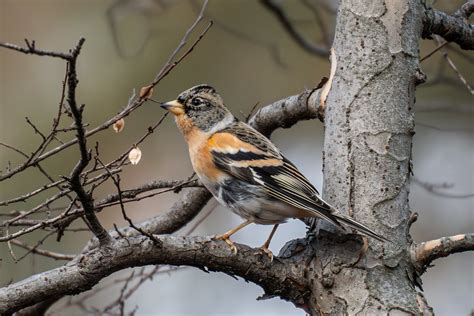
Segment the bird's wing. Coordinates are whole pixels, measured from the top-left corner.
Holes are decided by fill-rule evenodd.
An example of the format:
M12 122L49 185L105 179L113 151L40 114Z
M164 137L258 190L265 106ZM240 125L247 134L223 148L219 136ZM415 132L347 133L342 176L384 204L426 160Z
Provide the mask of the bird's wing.
M266 137L243 122L237 122L214 134L209 140L213 160L217 167L237 178L252 184L262 186L269 195L288 204L328 220L339 226L341 226L332 212L332 208L319 197L319 193L314 187L289 160L284 157L276 146Z

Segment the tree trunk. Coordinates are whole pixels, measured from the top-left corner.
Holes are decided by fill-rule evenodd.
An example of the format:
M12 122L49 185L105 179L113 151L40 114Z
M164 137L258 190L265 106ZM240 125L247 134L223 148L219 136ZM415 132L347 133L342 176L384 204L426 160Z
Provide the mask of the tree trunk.
M331 232L325 233L328 227L319 225L320 235L314 243L315 255L308 268L308 274L313 286L308 308L312 314L386 314L397 313L418 314L422 312L431 312L424 299L415 289L416 275L407 250L411 240L409 230L411 214L408 201L412 137L414 133L414 114L415 86L422 76L419 69L418 43L422 28L422 3L417 0L350 0L342 1L339 9L334 43L333 47L337 57L337 68L326 105L324 151L324 197L343 212L349 212L353 218L367 225L391 240L393 244L368 239L368 249L360 238L337 238Z

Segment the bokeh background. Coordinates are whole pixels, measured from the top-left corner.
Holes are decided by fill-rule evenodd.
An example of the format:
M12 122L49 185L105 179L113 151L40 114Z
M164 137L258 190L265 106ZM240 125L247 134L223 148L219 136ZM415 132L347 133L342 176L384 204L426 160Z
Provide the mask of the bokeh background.
M80 36L86 37L86 42L78 62L78 102L86 104L85 117L91 127L98 125L124 107L133 90L146 85L156 74L195 18L200 1L178 0L95 1L89 0L0 0L0 40L23 45L23 38L34 39L40 48L64 51L74 46ZM312 55L300 48L285 32L280 24L257 0L211 0L206 15L217 22L194 52L155 88L154 99L171 100L181 91L195 84L208 83L216 87L234 113L243 119L256 103L263 105L314 86L330 71L327 59ZM419 212L419 219L412 229L414 240L420 241L474 231L473 199L474 187L473 171L474 151L473 97L441 55L437 53L421 65L430 80L417 89L416 133L413 148L413 162L416 180L436 185L434 194L418 183L412 183L410 202L413 210ZM163 273L146 282L127 302L126 311L137 309L136 314L173 315L219 315L228 314L251 315L305 315L302 311L279 299L255 301L262 291L259 287L218 273L207 274L193 268L184 268L168 273ZM25 55L0 48L0 141L15 145L28 153L41 140L24 121L27 115L42 131L47 131L57 110L66 65L61 60ZM130 188L155 179L184 179L192 173L185 143L170 117L141 147L143 158L137 166L127 167L122 176L122 187ZM473 253L462 253L439 260L423 277L425 296L438 315L469 315L474 308ZM278 130L272 138L318 188L322 187L321 161L323 128L319 121L301 122L290 130ZM102 157L108 161L123 152L163 114L156 104L148 103L127 119L124 131L116 135L110 128L88 142L100 141ZM5 243L0 245L0 286L23 279L29 275L58 266L63 263L38 256L30 256L17 263L13 262ZM212 214L194 231L192 235L210 235L224 232L241 221L238 217L211 200L203 213L214 208ZM299 30L311 41L322 39L319 26L311 12L300 1L280 1ZM0 185L0 199L6 199L31 191L45 183L44 177L32 169ZM164 211L178 198L178 194L168 193L127 206L128 214L137 222ZM90 237L88 232L69 234L58 244L53 236L40 247L67 253L78 253ZM71 148L43 164L53 175L68 174L77 160L77 148ZM304 236L306 227L298 221L292 221L279 229L270 248L276 253L289 239ZM473 53L459 51L455 44L447 51L469 83L474 83ZM236 241L254 246L260 245L268 235L270 227L252 225L236 235ZM105 306L118 297L121 287L112 287L85 301L87 308ZM88 313L72 303L81 296L62 300L51 309L54 315L79 315ZM106 228L125 225L118 208L111 208L99 215ZM41 195L29 202L0 208L0 217L12 210L27 210L48 197ZM22 162L20 155L0 147L1 168ZM450 13L458 8L463 1L439 0L433 5ZM326 9L319 10L329 30L334 29L334 19ZM434 41L423 41L421 47L422 57L436 47ZM107 184L97 192L98 199L115 190L111 184ZM99 286L128 275L130 270L106 278ZM42 234L36 233L21 238L25 242L34 243ZM19 256L25 252L15 247L14 252ZM187 233L192 223L177 234ZM79 220L75 227L85 227Z

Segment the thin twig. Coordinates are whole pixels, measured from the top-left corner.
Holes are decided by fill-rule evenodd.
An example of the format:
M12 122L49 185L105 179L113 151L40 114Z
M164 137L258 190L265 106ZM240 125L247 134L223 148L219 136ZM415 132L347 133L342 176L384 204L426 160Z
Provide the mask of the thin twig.
M46 141L46 137L36 126L28 117L25 117L26 122L32 127L35 133L36 134L40 135L44 143Z
M424 57L420 59L420 63L424 61L430 57L438 51L450 43L448 42L446 42L441 45L440 45L433 50L425 56Z
M287 32L296 42L298 44L309 53L324 57L329 55L329 51L326 47L315 44L310 42L304 38L302 34L299 33L291 22L290 19L284 11L280 4L274 1L270 0L261 0L262 5L266 7L276 17L283 27Z
M25 54L30 54L40 56L46 56L64 59L65 60L70 60L70 56L69 54L61 53L53 51L48 51L36 48L35 44L35 40L30 43L26 38L25 41L27 48L23 47L13 44L0 42L0 47L2 47L20 52L24 53Z
M327 29L323 19L320 13L319 14L319 9L314 6L313 5L310 1L306 0L302 0L302 3L312 12L319 27L321 31L326 48L329 52L332 42L332 40Z
M76 255L70 254L64 254L46 250L41 249L36 246L31 246L17 239L12 239L11 243L17 246L30 251L30 253L36 254L47 257L57 260L68 260L68 261L73 259L77 256Z
M7 244L9 251L9 253L15 263L19 261L18 260L16 256L13 251L12 247L11 246L11 240L9 240L8 239ZM9 232L9 227L7 224L6 229L6 233L8 236Z
M163 79L179 64L188 56L207 33L212 25L212 20L208 25L201 33L197 39L184 53L180 58L173 62L172 61L186 44L190 35L204 17L203 13L208 1L206 0L199 16L185 34L179 45L171 55L166 63L155 78L150 86L150 88L154 87ZM23 171L35 164L54 155L71 146L77 143L77 138L76 138L35 157L33 155L23 163L5 173L0 175L0 181L7 179L18 173ZM85 137L87 138L97 133L107 129L120 119L127 116L137 109L148 100L145 98L135 98L134 94L129 100L126 107L116 115L90 131L85 132ZM38 151L43 148L42 146Z
M462 199L474 197L474 193L458 194L454 193L450 193L441 191L442 190L448 189L453 187L453 185L452 184L444 183L439 184L426 182L419 179L415 177L410 178L413 182L427 191L435 195L447 198L460 199Z
M191 26L188 28L180 42L168 59L163 67L155 77L152 83L153 87L163 78L164 78L174 66L172 65L179 63L179 58L177 62L173 62L173 61L181 50L187 43L190 36L194 30L204 17L204 13L206 9L208 4L208 0L205 0L197 17ZM206 34L208 29L212 26L212 22L205 30L199 37L202 38ZM196 43L190 47L192 52L193 47L198 43Z
M25 213L19 213L17 218L5 221L0 226L4 226L8 224L12 226L30 226L9 235L0 237L0 242L10 240L39 229L52 226L63 226L60 221L66 221L68 224L72 221L84 215L84 211L82 209L78 209L67 211L71 208L67 207L66 211L55 217L45 220L29 220L23 223L19 217L25 217ZM168 192L174 192L179 189L185 187L201 187L196 180L189 180L185 181L154 181L148 184L143 185L137 188L124 191L122 193L122 198L130 198L127 200L123 200L123 203L135 202L147 198ZM118 200L119 200L118 194L112 194L98 202L95 206L95 210L98 211L102 210L103 208L119 204ZM146 196L136 197L136 196L141 193L153 190L158 188L168 188L166 189Z
M449 65L454 71L460 80L470 93L472 95L474 95L474 90L463 75L460 72L446 52L444 52L443 55L444 57L447 61Z
M109 174L109 175L113 182L116 187L120 206L123 218L129 223L130 227L131 227L142 234L147 237L155 243L155 244L160 245L161 243L160 241L156 239L153 235L147 232L135 225L131 219L128 216L125 210L125 208L122 195L122 190L120 186L120 175L115 176L111 174ZM100 164L104 167L107 172L108 170L105 166L100 160L99 158L96 158Z
M28 158L28 155L19 149L11 145L7 144L3 142L0 142L0 145L12 150L27 158Z
M194 232L197 227L199 227L200 224L206 220L217 207L217 204L213 207L200 219L192 226L191 227L185 235L188 236Z

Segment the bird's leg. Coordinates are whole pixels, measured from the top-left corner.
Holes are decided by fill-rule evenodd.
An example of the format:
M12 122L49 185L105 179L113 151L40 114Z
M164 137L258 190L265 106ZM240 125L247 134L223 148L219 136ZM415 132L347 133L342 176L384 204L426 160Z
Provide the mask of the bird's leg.
M268 246L269 247L271 240L273 237L279 225L280 224L275 224L268 238L265 242L265 243L259 248L268 255L271 261L273 261L273 253L269 250Z
M237 253L237 249L234 244L230 239L230 235L231 236L241 229L250 224L254 222L251 220L246 220L246 221L242 223L233 229L232 229L221 235L216 236L212 239L219 240L223 240L228 244L231 249L231 251L235 254Z

